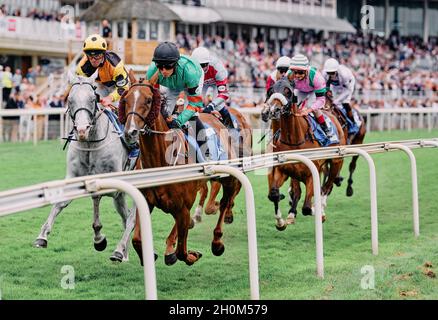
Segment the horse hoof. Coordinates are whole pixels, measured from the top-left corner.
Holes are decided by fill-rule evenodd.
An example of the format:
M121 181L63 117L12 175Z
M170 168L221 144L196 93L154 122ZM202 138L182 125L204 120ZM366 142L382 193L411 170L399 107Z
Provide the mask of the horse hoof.
M99 242L98 243L94 242L94 246L95 250L100 251L101 251L105 250L107 246L107 242L106 238L102 238L104 239Z
M324 223L327 219L328 218L324 215L322 215L322 223Z
M191 219L189 227L189 229L193 229L195 225L195 221L192 217Z
M278 225L276 224L275 226L278 231L284 231L287 227L287 223L282 224L284 225Z
M171 253L173 254L165 255L164 260L165 260L165 264L168 266L170 266L176 263L177 261L177 257L175 253Z
M191 266L192 265L202 257L202 253L195 251L189 251L188 254L187 258L185 259L185 263L189 266ZM189 256L193 256L195 258L189 258Z
M224 222L227 224L231 224L233 221L234 220L233 215L229 215L231 216L227 216L224 218Z
M286 220L287 225L295 224L295 217L288 217Z
M353 188L351 187L347 187L346 194L349 198L350 197L353 195Z
M114 262L122 262L123 260L123 254L117 251L116 251L110 256L110 260Z
M284 194L280 194L279 199L280 201L284 199L285 199L285 195Z
M223 254L225 250L225 246L221 243L217 244L218 243L212 243L211 249L213 254L216 256L221 256Z
M342 181L345 179L342 177L337 177L336 179L335 177L334 184L338 187L340 187L342 183Z
M36 239L34 243L34 247L39 248L47 248L47 240L43 239Z
M303 207L302 212L303 215L306 216L311 216L312 214L312 208L308 207Z

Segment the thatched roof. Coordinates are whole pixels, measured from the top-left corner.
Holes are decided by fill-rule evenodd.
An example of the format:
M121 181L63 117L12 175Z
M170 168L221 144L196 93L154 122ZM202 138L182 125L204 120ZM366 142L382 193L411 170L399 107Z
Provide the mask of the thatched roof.
M93 5L83 12L80 19L87 21L99 21L104 19L113 20L149 19L156 20L175 21L179 21L180 19L174 12L160 2L151 0L97 0Z

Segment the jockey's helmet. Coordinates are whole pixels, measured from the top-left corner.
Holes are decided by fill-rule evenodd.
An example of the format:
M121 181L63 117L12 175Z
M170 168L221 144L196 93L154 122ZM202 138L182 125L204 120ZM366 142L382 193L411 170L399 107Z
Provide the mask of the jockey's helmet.
M84 41L83 48L83 52L89 55L94 55L98 54L103 53L108 50L107 49L107 43L105 39L99 35L97 34L92 34Z
M192 53L191 57L197 60L201 65L206 63L210 63L210 53L208 49L204 47L197 47Z
M339 67L339 63L336 59L332 58L330 58L325 62L324 66L323 71L327 73L330 73L337 72Z
M180 53L177 47L174 43L165 41L161 43L155 48L152 61L153 61L157 64L166 65L171 65L176 63L180 58Z
M291 60L290 69L295 70L307 70L309 67L309 61L307 57L302 54L296 54Z
M289 68L291 63L291 59L290 58L286 56L283 56L279 58L276 63L276 68Z

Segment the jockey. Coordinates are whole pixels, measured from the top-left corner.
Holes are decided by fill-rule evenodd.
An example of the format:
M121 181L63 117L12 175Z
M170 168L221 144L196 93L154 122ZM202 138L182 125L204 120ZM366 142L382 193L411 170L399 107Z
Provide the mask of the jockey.
M354 123L355 123L353 116L352 111L350 104L351 99L354 91L355 83L355 78L352 72L344 65L340 65L336 59L330 58L324 64L323 74L327 83L327 90L331 90L333 88L334 97L333 104L339 108L341 104L344 108L349 119Z
M93 75L98 69L98 75L96 81L98 84L97 92L101 97L100 102L105 108L105 112L116 127L119 126L115 115L111 111L116 111L113 106L117 107L122 94L129 88L129 81L128 74L120 57L115 53L107 50L107 41L98 34L91 34L85 41L83 45L84 56L80 61L76 69L76 74L80 76L89 77ZM135 163L134 159L138 157L139 151L138 144L128 145L131 170Z
M204 113L210 113L215 110L221 114L224 125L229 128L234 128L233 122L230 114L228 108L224 103L229 99L228 84L228 73L222 62L216 57L210 54L209 49L202 47L197 47L192 53L191 57L200 63L200 65L204 72L204 79L202 95L205 97L209 88L213 88L213 99L203 110Z
M100 85L97 92L103 97L100 102L105 108L110 108L114 102L116 105L124 91L128 89L129 85L129 80L128 75L124 67L124 63L116 53L107 50L107 45L106 40L99 35L93 34L88 37L85 41L83 47L84 56L79 63L76 69L76 74L80 76L88 77L92 76L98 69L98 75L96 82Z
M181 55L176 45L171 42L162 42L156 48L154 52L152 62L148 69L146 77L149 80L157 78L156 87L161 85L163 94L166 98L167 104L166 108L162 111L168 124L169 128L180 128L189 120L195 116L196 124L196 136L199 137L198 132L205 128L202 123L198 118L198 112L202 111L203 106L201 93L204 81L204 74L199 64L195 61L185 55ZM184 91L188 101L187 107L174 119L172 116L176 103L181 91ZM200 146L203 143L198 140Z
M274 83L283 77L288 71L290 66L291 60L290 58L286 56L282 56L277 60L276 65L276 70L271 73L268 77L266 83L266 93L267 93Z
M328 138L331 138L331 134L321 110L324 107L325 103L326 83L321 73L314 67L310 67L308 58L301 54L296 54L291 60L290 70L287 74L289 81L293 82L295 87L294 94L295 103L302 103L299 113L300 115L304 116L312 112Z

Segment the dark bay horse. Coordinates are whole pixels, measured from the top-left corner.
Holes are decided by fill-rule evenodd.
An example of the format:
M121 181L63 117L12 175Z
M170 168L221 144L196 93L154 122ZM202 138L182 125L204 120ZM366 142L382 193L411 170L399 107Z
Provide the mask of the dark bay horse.
M181 130L170 130L160 111L161 107L160 93L152 84L146 81L136 82L131 73L131 81L132 85L121 100L121 107L126 113L125 137L128 143L139 141L141 153L136 165L136 169L142 169L177 165L186 163L185 150L186 143ZM187 237L191 221L190 212L203 181L191 181L163 186L148 188L141 190L147 201L151 211L156 207L173 216L175 223L166 241L165 262L168 266L179 260L183 261L188 265L195 263L202 255L196 251L187 250ZM224 252L225 247L221 238L223 234L222 227L225 215L230 214L235 198L240 190L242 184L232 176L219 179L223 189L223 196L220 202L220 213L217 224L213 233L212 250L213 254L219 256ZM201 120L213 128L220 139L230 158L236 156L228 143L229 139L227 130L217 118L208 114L200 114ZM139 220L137 218L132 243L142 262Z
M268 101L271 111L271 116L275 119L279 119L281 131L280 136L276 145L276 152L313 148L319 148L320 146L313 136L310 125L306 117L299 115L297 104L291 102L293 97L293 90L288 80L278 80L273 88L274 92ZM297 213L291 213L286 223L282 218L278 203L282 198L279 189L289 177L297 181L291 183L292 190L291 191L292 195L291 199L295 208L301 196L299 181L303 182L306 187L306 195L302 210L303 215L311 215L313 211L312 207L313 189L313 181L310 170L303 164L287 164L274 167L268 175L269 189L269 193L268 197L274 204L277 222L276 226L278 230L284 230L288 223L292 223ZM323 185L321 191L322 195L323 215L323 222L325 219L325 208L327 204L327 197L331 193L335 179L342 168L343 160L343 159L318 160L313 162L321 173L323 167L326 162L330 162L330 169L327 181ZM341 127L337 120L333 115L326 113L336 127L339 135L340 144L345 146L346 140Z
M339 109L334 105L330 96L326 96L326 104L325 108L333 113L337 118L343 129L344 134L347 138L347 144L353 145L356 144L362 144L365 138L366 132L366 124L365 120L359 112L356 112L361 122L358 133L352 134L348 134L348 128L347 121L345 117ZM346 195L350 198L353 194L353 190L352 185L353 181L352 177L354 172L356 168L356 163L358 159L358 155L352 157L352 159L349 165L349 172L348 185L346 191ZM343 179L340 175L335 181L336 186L340 186ZM324 180L327 176L325 174Z
M239 129L228 129L234 131L229 133L232 137L231 142L230 142L236 154L239 158L244 157L252 156L252 130L250 125L244 116L237 109L229 108L230 113L234 116L238 125ZM221 187L220 183L212 180L209 185L211 185L209 198L205 207L205 214L210 215L215 214L219 208L219 203L216 199ZM202 215L206 198L209 190L207 182L201 186L200 193L200 200L193 216L193 219L198 223L202 221ZM232 211L227 215L225 217L225 223L232 223L233 219Z

